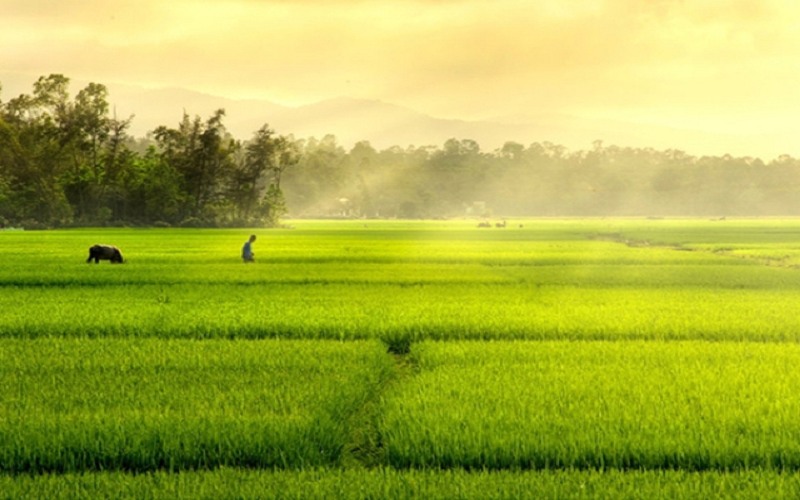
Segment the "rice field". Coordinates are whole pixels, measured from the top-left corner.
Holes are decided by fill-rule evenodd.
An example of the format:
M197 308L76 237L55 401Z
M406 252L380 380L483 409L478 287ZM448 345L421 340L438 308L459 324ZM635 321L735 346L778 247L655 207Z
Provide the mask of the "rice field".
M247 232L199 230L122 230L3 234L0 244L0 279L1 337L23 338L61 336L84 337L368 339L401 337L449 340L482 339L615 340L619 339L792 340L800 339L800 315L786 314L800 299L800 275L790 266L764 266L758 254L735 258L712 251L678 251L672 246L630 246L594 236L601 234L618 235L621 229L644 238L652 236L635 223L622 221L617 227L605 222L548 221L500 231L479 229L463 224L319 223L304 230L266 232L256 244L257 264L243 267L237 253ZM122 266L85 264L84 256L93 242L111 242L121 247L128 262ZM759 233L731 238L728 229L717 244L749 250ZM767 242L773 253L798 246L786 231L781 242ZM673 239L683 241L688 229L678 225ZM673 234L662 228L659 239Z
M381 430L390 464L396 467L464 467L478 469L551 469L684 470L688 471L757 469L800 470L800 398L796 397L800 381L800 349L799 345L689 342L630 342L423 343L411 351L420 373L387 401Z
M37 476L24 475L16 477L0 476L0 490L5 498L45 498L50 499L101 498L140 498L174 500L209 500L242 498L316 500L335 498L344 500L405 498L444 499L590 499L597 498L667 500L686 498L706 499L723 498L744 500L797 498L800 493L800 474L755 471L717 472L691 472L668 470L622 472L617 470L597 471L556 470L536 472L510 471L421 470L322 468L295 470L280 469L263 471L221 468L210 471L183 471L179 474L160 471L135 475L119 472L48 474Z
M215 341L197 342L168 340L60 339L3 342L0 354L0 391L3 395L0 417L0 465L5 473L74 472L89 470L129 470L133 471L203 469L226 465L248 467L291 467L338 464L348 439L347 429L350 419L374 394L394 368L377 343L318 343L307 341Z
M800 493L800 343L800 220L553 220L510 221L507 228L477 229L475 221L298 221L292 230L97 229L0 233L0 496L63 498L134 497L163 498L794 498ZM127 261L122 265L85 263L89 247L97 242L118 245ZM238 252L251 231L258 235L255 264L242 264Z

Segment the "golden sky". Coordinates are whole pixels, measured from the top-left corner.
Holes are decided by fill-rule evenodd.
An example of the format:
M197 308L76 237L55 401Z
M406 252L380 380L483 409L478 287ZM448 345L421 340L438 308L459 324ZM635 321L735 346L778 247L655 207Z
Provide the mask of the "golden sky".
M285 0L0 0L0 70L36 76L60 72L73 79L152 86L177 86L234 98L256 97L293 105L339 96L380 99L440 117L474 119L553 112L725 133L773 135L789 142L791 128L800 112L800 2L793 0ZM798 149L786 143L786 153Z

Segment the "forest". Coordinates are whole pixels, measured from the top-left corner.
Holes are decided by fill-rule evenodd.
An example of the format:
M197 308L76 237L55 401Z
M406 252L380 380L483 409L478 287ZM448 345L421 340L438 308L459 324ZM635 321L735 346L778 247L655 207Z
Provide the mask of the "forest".
M483 151L474 140L453 138L441 145L397 146L378 151L365 140L348 148L338 143L334 133L321 138L300 138L275 132L266 122L248 138L235 138L225 129L223 108L208 117L177 115L175 124L158 126L144 137L133 137L127 132L134 117L117 117L111 110L106 86L94 82L70 96L69 77L53 74L37 79L31 93L7 99L0 92L0 227L42 228L91 226L278 227L287 218L494 218L530 216L698 216L707 217L800 215L800 160L787 155L766 161L757 157L696 156L678 149L661 150L607 145L597 139L589 149L574 151L550 142L508 143L493 151Z

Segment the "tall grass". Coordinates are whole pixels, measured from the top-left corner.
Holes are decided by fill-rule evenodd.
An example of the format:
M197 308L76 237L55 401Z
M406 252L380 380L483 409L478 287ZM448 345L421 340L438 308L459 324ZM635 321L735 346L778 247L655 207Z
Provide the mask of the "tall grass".
M616 342L423 343L411 349L420 373L387 399L381 430L389 463L396 467L532 468L539 469L559 468L725 470L756 468L800 470L800 399L796 398L800 388L800 347L796 344L767 344L686 342L662 343Z
M54 338L32 341L0 340L0 469L9 472L53 472L120 469L132 471L210 468L222 465L249 467L294 467L338 463L349 436L348 421L392 373L391 361L380 342L322 343L303 341L195 341L95 339L91 340Z
M762 266L759 262L710 252L679 252L669 248L628 246L591 237L606 230L646 235L639 222L573 221L544 221L518 228L483 230L461 224L415 224L367 223L367 227L317 223L304 230L267 232L257 241L256 265L243 265L238 258L242 230L142 230L17 232L0 235L0 337L34 338L47 337L270 338L278 337L341 339L389 338L432 339L714 339L777 341L800 339L800 318L791 312L800 297L800 277L794 269ZM84 264L86 248L96 241L120 244L129 262L123 265ZM660 233L683 240L678 226Z
M419 470L401 471L385 468L368 470L356 469L321 469L252 471L225 468L214 471L185 471L178 474L159 472L133 475L119 472L9 477L0 475L0 496L12 498L84 499L107 498L190 499L344 499L412 498L441 499L591 499L597 498L667 500L679 498L706 499L787 499L800 497L800 478L799 474L761 471L691 473L683 471L553 471L531 472L509 471Z
M299 222L287 231L135 229L0 232L0 472L0 492L10 497L371 498L414 496L430 498L552 498L797 497L800 456L799 350L800 320L794 312L800 296L800 220L691 221L598 219L514 221L505 229L477 229L474 221L410 222L395 221ZM96 242L120 245L127 264L85 264L88 247ZM258 233L255 265L243 265L238 251L250 232ZM357 456L370 457L364 469Z
M0 337L12 338L73 337L180 338L249 338L360 339L408 336L415 340L503 339L563 339L567 340L682 339L783 341L800 341L800 316L794 314L800 291L784 289L701 287L652 288L643 286L587 287L524 284L502 285L476 283L472 285L454 284L401 285L333 284L277 284L260 286L206 285L47 288L43 290L32 287L4 289L0 299Z

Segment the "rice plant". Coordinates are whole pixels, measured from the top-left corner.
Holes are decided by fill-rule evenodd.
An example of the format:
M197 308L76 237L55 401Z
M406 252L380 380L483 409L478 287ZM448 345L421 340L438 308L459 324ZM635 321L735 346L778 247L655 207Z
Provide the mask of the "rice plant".
M52 472L119 469L133 471L211 468L222 465L249 467L292 467L338 463L349 436L348 420L391 375L392 365L381 343L285 341L178 341L172 340L56 339L0 341L0 467L7 472Z
M791 311L800 298L800 280L795 270L706 251L681 252L669 247L630 246L593 237L603 230L646 235L636 222L580 221L545 221L517 230L486 232L459 224L370 224L368 228L318 223L303 231L273 231L258 241L256 265L244 266L238 257L239 233L229 230L113 230L106 232L82 230L3 234L0 238L0 337L32 338L52 336L83 337L398 339L402 342L430 339L692 339L783 341L800 339L800 319ZM100 241L119 244L129 261L122 265L86 264L83 257L89 244ZM683 227L671 225L660 232L678 238Z
M0 492L9 497L288 498L552 498L797 497L800 465L799 376L800 319L794 312L800 296L800 220L745 220L543 219L483 231L472 221L297 221L295 230L262 231L255 246L256 264L242 265L238 249L252 230L122 229L0 232ZM124 265L86 264L88 247L96 242L119 245L128 261Z
M437 467L550 469L554 468L724 470L759 468L779 470L800 470L800 399L796 398L800 388L800 346L793 344L681 342L508 342L422 343L411 351L420 373L386 399L381 427L388 463L396 467Z
M249 470L222 468L214 471L184 471L178 474L159 471L141 474L112 472L53 475L0 476L0 491L7 498L84 499L107 498L193 499L336 499L395 498L459 499L586 499L602 498L672 500L677 498L766 499L788 499L800 496L800 478L799 474L760 470L732 472L640 471L590 471L568 470L540 471L466 471L462 469L397 470L389 468L368 469L310 468L299 470Z

